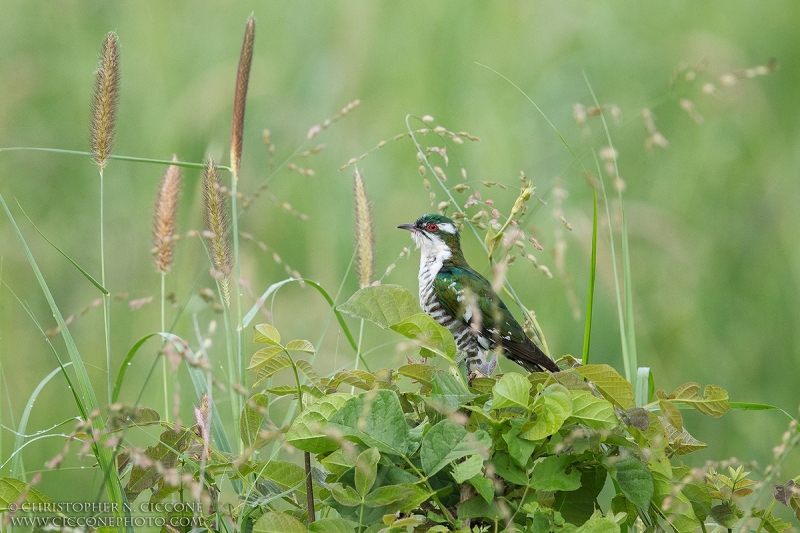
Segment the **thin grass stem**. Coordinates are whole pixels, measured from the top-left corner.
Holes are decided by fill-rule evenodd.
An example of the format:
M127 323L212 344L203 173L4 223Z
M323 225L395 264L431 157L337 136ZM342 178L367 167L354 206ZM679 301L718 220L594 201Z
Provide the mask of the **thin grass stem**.
M584 340L582 358L582 364L585 365L589 364L590 356L590 347L592 326L594 293L596 277L597 249L598 206L597 193L594 185L590 185L592 189L593 207L592 244L589 283L587 299L587 307L584 334Z
M110 324L111 320L110 311L110 294L106 293L102 296L103 302L104 329L106 352L107 390L108 403L111 403L112 392L111 373L112 375L111 362L111 345ZM99 216L100 232L100 250L101 272L101 285L106 288L105 263L105 248L104 225L104 166L99 166L100 186L100 212Z
M167 423L170 421L169 395L168 378L168 361L165 353L162 353L162 373L163 383L164 405L164 419ZM160 310L161 318L160 331L165 333L165 302L166 298L165 291L165 284L166 272L161 271L161 293ZM162 348L165 346L167 340L163 339Z

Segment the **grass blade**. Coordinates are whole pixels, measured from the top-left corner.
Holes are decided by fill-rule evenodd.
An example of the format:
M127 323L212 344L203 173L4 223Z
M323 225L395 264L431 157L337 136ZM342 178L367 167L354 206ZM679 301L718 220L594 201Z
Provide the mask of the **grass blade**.
M109 291L105 288L86 271L72 259L55 244L46 237L38 228L17 201L17 204L25 217L30 222L33 227L40 235L40 236L54 248L74 266L97 288L105 295L109 295Z
M597 253L598 206L597 193L594 185L591 185L593 197L593 212L592 241L591 258L589 282L587 301L587 308L585 321L584 340L582 358L582 364L585 365L589 364L590 345L593 313L593 304L596 275Z
M42 274L21 232L1 193L0 202L23 249L42 291L57 322L61 329L61 333L74 368L80 390L80 395L76 397L77 406L84 419L89 419L88 414L99 410L99 405L83 361L66 323ZM130 512L126 510L127 504L127 499L124 494L111 451L106 444L107 438L104 429L104 417L100 415L91 418L93 426L99 433L99 438L92 447L99 465L102 469L109 500L119 504L117 515L124 518Z

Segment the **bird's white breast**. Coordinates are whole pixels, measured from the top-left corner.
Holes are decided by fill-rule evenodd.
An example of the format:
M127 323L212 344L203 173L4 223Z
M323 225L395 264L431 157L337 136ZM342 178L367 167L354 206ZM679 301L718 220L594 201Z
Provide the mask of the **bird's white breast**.
M452 252L443 240L434 235L428 236L414 234L415 242L421 250L419 276L418 274L420 304L427 312L426 305L427 296L433 289L433 283L434 279L442 267L444 262L452 256Z

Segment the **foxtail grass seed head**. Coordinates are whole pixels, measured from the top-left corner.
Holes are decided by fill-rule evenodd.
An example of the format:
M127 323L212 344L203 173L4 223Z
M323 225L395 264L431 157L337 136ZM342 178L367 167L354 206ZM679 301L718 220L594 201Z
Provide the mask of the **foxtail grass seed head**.
M160 272L165 273L169 271L173 260L174 239L181 181L182 177L180 167L173 165L169 165L162 179L157 194L154 213L154 248L156 267ZM172 161L177 163L177 157L173 155Z
M118 39L115 32L110 32L104 42L99 67L96 72L95 88L93 98L92 121L91 126L92 148L94 161L100 168L104 168L113 148L115 122L119 90L119 64Z
M255 26L255 20L252 15L247 21L245 34L238 67L235 90L231 139L231 168L233 173L238 176L241 161L246 98L253 53Z
M374 250L375 246L374 227L370 204L367 197L363 180L361 174L356 170L354 177L355 216L356 222L356 249L357 269L359 284L361 288L367 287L371 284L374 272Z
M213 267L219 274L220 283L225 301L229 306L230 298L227 278L232 270L232 256L230 240L228 213L226 202L226 198L222 193L217 168L213 160L209 159L205 167L203 188L204 198L204 214L206 230L210 240L210 250Z

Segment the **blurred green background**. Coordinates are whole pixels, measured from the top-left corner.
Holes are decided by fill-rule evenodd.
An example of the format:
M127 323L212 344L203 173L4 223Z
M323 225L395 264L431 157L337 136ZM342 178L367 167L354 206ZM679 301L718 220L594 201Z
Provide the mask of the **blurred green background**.
M639 365L652 367L658 387L669 391L686 380L717 384L729 390L732 400L770 403L797 414L800 359L800 107L800 11L793 0L769 2L507 2L338 1L202 2L33 2L4 0L0 6L0 147L31 146L87 150L93 74L105 33L117 30L121 48L122 82L115 153L165 159L176 153L182 160L200 162L209 154L227 164L234 80L246 17L254 12L257 22L240 188L247 195L266 183L268 190L243 214L240 227L271 248L266 253L250 242L242 245L242 272L254 294L287 276L272 254L335 295L353 254L352 168L339 172L339 166L405 129L405 114L431 114L446 128L478 135L480 142L448 146L450 186L466 167L469 183L507 214L517 193L482 188L484 179L516 186L523 170L547 204L534 208L524 228L545 247L535 256L555 274L552 280L522 260L508 274L524 302L535 309L554 355L581 353L589 259L592 195L579 165L536 109L508 82L479 63L506 75L537 102L588 169L594 170L592 151L608 146L599 121L591 116L583 127L573 119L574 104L592 105L584 73L603 104L618 105L621 118L610 126L626 191ZM87 270L99 277L98 175L89 158L38 152L0 152L0 191L9 202L65 316L80 312L100 294L31 228L15 199L45 234ZM161 166L112 161L106 172L107 287L127 296L112 303L113 372L136 339L159 329L159 277L152 262L151 216ZM378 277L411 240L394 227L432 210L409 139L389 143L359 163L374 210ZM0 287L0 356L2 360L2 423L14 428L34 388L56 365L48 345L7 287ZM687 428L711 448L689 457L690 464L733 456L767 465L789 419L776 412L733 412L718 420L687 415ZM179 242L167 288L190 307L175 330L196 345L192 314L203 332L219 316L193 293L211 285L206 257L196 238ZM592 360L622 368L607 232L601 228ZM281 290L271 310L284 338L319 339L328 309L317 293L292 284ZM2 278L48 330L56 325L6 218L0 220ZM103 399L106 380L101 308L92 308L70 327ZM76 414L64 381L59 375L40 394L27 432L45 429ZM202 228L200 171L186 170L178 226L181 233ZM336 324L326 329L317 364L326 373L351 362L353 354ZM136 400L155 356L155 342L135 359L121 394L127 403ZM46 472L40 488L55 498L68 495L80 461L71 460L58 472ZM29 474L62 449L62 438L33 442L23 454ZM383 280L416 290L417 255L413 253ZM305 141L308 130L357 98L362 104L312 141ZM779 70L725 86L719 77L774 60ZM277 168L296 151L326 144L321 154L291 161L315 171L313 178ZM648 151L644 109L650 109L669 146ZM373 367L400 365L405 356L391 344L367 356ZM219 378L224 381L224 340L218 331L210 352ZM144 403L158 409L163 405L158 378L145 388ZM364 343L368 348L397 338L367 325ZM488 272L476 239L465 237L467 258ZM556 218L555 184L568 192L562 208L571 232ZM181 376L184 418L191 418L192 389ZM3 429L0 463L13 453L13 433ZM558 231L567 247L562 271L554 258ZM276 146L273 169L261 134L267 127ZM340 303L358 288L351 271L341 292ZM126 300L152 297L154 302L131 311ZM280 207L284 201L309 217L304 221ZM692 103L701 123L680 105L681 98ZM798 473L796 454L781 480ZM569 292L575 293L581 317L575 318ZM690 81L686 69L705 64ZM713 95L703 94L706 82L717 87Z

